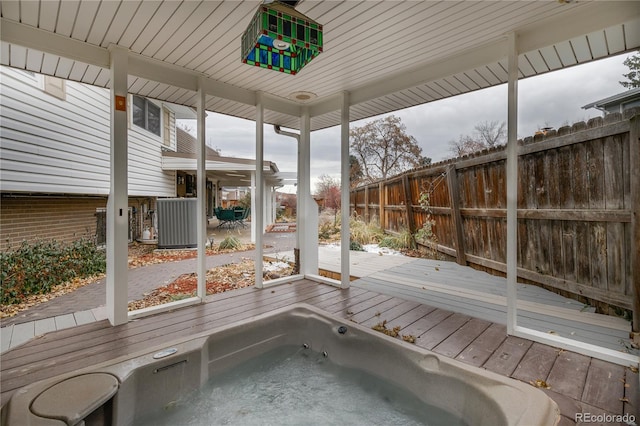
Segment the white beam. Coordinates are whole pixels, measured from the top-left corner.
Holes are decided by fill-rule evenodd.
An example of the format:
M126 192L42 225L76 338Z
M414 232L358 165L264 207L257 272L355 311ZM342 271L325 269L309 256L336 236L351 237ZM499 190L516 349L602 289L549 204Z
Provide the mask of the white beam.
M60 56L87 64L109 69L111 65L109 50L67 37L4 18L0 18L0 39L4 42L19 45L24 47L42 52Z
M263 247L264 217L264 173L263 169L264 157L264 127L263 123L264 115L264 110L262 100L262 94L258 93L256 97L256 161L255 184L254 190L255 196L255 208L257 209L252 217L252 222L255 218L255 245L256 249L255 262L255 288L263 288Z
M197 297L203 300L206 295L206 252L207 230L206 203L207 198L206 189L206 111L205 107L206 103L206 96L200 79L197 100L197 145L196 149L197 157L197 216L196 214L197 225Z
M517 36L513 32L509 35L508 64L508 104L506 177L507 191L507 250L506 254L507 272L507 333L512 334L517 326L517 191L518 171L517 166L518 156L517 133L517 110L518 94L517 90L518 76L518 55Z
M111 83L110 100L110 190L107 205L107 262L106 295L107 316L112 325L119 325L128 322L128 262L127 258L128 247L128 122L126 109L127 105L127 50L113 45L110 50Z
M349 206L350 202L350 172L349 149L349 94L345 91L342 96L341 115L341 288L348 288L350 284L350 210Z

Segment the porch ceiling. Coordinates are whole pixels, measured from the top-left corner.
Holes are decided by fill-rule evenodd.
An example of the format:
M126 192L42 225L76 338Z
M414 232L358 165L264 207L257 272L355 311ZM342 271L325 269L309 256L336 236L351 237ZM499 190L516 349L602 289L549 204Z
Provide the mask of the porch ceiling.
M196 105L196 91L199 77L204 77L207 110L254 120L257 95L260 91L267 111L264 122L298 129L301 106L308 105L314 130L340 124L340 95L344 91L350 92L351 120L357 120L507 82L506 33L517 32L519 47L519 76L527 77L640 48L640 10L635 2L545 1L522 2L518 1L302 1L296 9L324 25L325 41L324 52L294 76L242 64L240 58L240 39L260 1L60 1L2 1L0 12L1 64L104 87L110 86L109 46L115 44L129 49L129 92L191 107ZM290 100L290 94L298 91L313 92L318 98L303 103Z

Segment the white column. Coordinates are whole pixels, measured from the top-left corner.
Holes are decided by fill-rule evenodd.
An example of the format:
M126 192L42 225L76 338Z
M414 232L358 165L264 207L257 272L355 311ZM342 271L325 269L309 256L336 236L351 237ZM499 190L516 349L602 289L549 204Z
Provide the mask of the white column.
M256 208L256 175L255 171L251 171L251 181L250 186L251 194L251 213L250 211L251 219L251 242L255 244L256 240L256 222L255 217L257 209Z
M111 101L110 128L110 190L107 205L107 262L106 295L107 316L112 325L120 325L128 321L128 216L128 135L127 130L128 54L127 49L112 45L109 49L110 53L111 89L110 94Z
M301 200L303 204L298 220L302 222L300 232L300 260L301 264L300 273L304 275L311 274L318 275L318 210L317 205L311 194L310 165L310 116L308 108L304 107L302 111L300 131L300 163L299 190L299 210Z
M349 251L350 245L350 213L349 209L350 197L350 173L349 150L349 93L343 92L341 112L341 288L348 288L350 284L350 255Z
M507 334L513 334L517 326L517 180L518 176L517 113L518 94L517 90L518 76L518 56L516 34L510 32L508 40L509 51L508 56L508 110L507 133L508 138L507 145L506 173L507 187L507 256L506 260L507 266Z
M205 147L206 127L206 114L205 107L206 97L201 79L199 83L197 102L197 147L196 151L197 157L197 260L197 297L203 299L206 295L206 248L205 248L207 237L206 196L206 151Z
M256 213L252 218L252 222L255 218L255 245L256 249L255 268L255 284L256 288L263 288L263 279L262 275L263 267L263 247L264 217L264 173L263 169L264 161L264 132L263 119L264 109L262 101L262 97L259 92L257 95L256 114L256 173L254 190L255 194L255 205L257 209Z

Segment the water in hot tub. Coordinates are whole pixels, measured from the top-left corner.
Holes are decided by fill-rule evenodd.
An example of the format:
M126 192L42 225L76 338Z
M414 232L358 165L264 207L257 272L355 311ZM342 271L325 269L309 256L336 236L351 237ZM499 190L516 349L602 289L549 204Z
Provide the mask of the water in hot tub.
M357 370L340 367L318 352L298 348L284 347L258 357L210 379L204 387L165 407L161 411L137 424L144 425L391 425L464 425L461 420L438 408L427 405L412 394L392 384Z

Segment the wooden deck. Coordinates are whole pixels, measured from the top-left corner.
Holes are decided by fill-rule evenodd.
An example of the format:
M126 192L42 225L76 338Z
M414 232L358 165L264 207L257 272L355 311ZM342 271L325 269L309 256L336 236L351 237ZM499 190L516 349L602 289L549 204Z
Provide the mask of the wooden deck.
M214 296L206 303L144 318L112 328L106 320L50 333L3 353L1 369L1 400L3 406L15 390L30 383L135 352L167 344L176 338L198 333L296 303L307 303L346 319L371 327L385 319L390 327L401 326L401 334L417 336L416 344L462 362L526 382L544 380L551 388L544 391L557 402L564 416L562 424L572 424L575 413L614 414L632 413L638 419L639 383L638 374L630 369L515 337L506 337L506 327L487 320L430 306L410 298L393 296L355 286L346 290L305 280L261 290L246 288Z
M389 255L379 256L374 253L350 252L351 260L350 276L360 278L352 282L353 286L407 299L500 324L506 324L506 308L507 284L506 279L451 262ZM528 328L619 351L640 355L640 350L633 349L629 337L631 322L618 317L596 314L594 308L533 285L518 284L518 324ZM340 250L333 248L320 247L319 268L333 273L333 277L339 277L340 267ZM293 252L280 253L280 258L293 259Z

